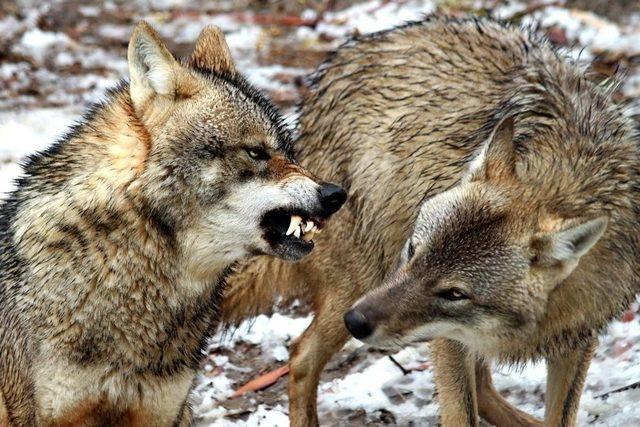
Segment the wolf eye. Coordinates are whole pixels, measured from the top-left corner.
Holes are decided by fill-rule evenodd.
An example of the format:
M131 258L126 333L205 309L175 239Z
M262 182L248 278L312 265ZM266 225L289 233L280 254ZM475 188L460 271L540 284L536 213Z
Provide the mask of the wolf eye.
M468 299L468 296L464 294L461 290L454 288L450 289L448 289L437 293L437 296L451 301L457 301L461 300Z
M269 156L267 152L262 148L246 148L246 151L249 156L250 157L255 160L268 160Z

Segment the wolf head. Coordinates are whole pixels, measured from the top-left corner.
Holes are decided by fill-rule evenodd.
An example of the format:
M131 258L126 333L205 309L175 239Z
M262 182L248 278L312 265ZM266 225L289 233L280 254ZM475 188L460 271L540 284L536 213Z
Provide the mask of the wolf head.
M197 41L191 58L184 62L177 62L149 25L143 22L133 31L128 50L131 105L148 139L144 168L138 181L150 210L158 221L177 235L181 251L192 269L203 274L248 255L268 254L294 261L308 254L314 246L313 237L328 217L339 209L347 196L339 186L322 182L297 164L293 157L291 138L275 109L236 71L227 45L220 31L212 26L203 30Z
M495 339L506 338L515 333L521 336L534 328L544 313L549 294L574 272L582 257L593 248L605 231L608 220L604 216L563 218L550 214L550 207L539 208L534 201L539 199L540 186L527 181L528 167L518 162L514 142L513 119L507 118L497 125L479 155L470 165L470 169L457 186L426 201L422 206L411 235L405 245L398 268L384 284L361 299L345 315L346 326L355 337L371 344L384 347L443 337L460 341L480 351L495 345Z

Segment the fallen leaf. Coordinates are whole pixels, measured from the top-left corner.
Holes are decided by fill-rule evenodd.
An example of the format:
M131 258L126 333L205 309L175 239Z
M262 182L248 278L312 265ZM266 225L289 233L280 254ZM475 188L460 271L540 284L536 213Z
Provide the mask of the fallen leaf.
M249 382L235 391L231 398L238 397L248 392L262 390L276 383L278 379L288 374L290 369L288 364L261 376Z

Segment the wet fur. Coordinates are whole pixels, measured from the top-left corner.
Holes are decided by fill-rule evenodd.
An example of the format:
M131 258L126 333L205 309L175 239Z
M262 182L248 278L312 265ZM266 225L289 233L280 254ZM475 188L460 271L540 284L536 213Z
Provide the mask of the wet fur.
M580 354L593 346L595 333L628 306L637 290L638 207L637 134L623 107L612 102L610 88L595 85L586 73L530 32L483 19L455 19L434 17L402 27L358 38L346 43L320 66L314 77L312 89L303 101L297 147L302 165L342 183L351 196L331 228L317 242L318 251L299 265L286 265L276 260L262 259L251 262L230 278L230 288L223 303L224 315L230 323L271 308L273 293L307 296L316 314L313 323L291 349L289 397L292 425L300 426L317 423L316 390L322 368L348 338L341 318L346 310L365 293L376 288L393 272L424 200L448 190L463 179L498 123L506 116L516 117L516 155L528 159L523 169L532 180L511 214L528 217L543 230L562 225L556 218L592 217L604 214L615 218L607 238L585 263L586 267L573 285L557 288L538 336L532 340L495 350L499 359L510 364L545 357L555 363L561 355ZM452 371L436 370L444 421L476 423L477 411L485 418L534 426L538 421L509 406L495 391L482 358L469 364L467 350L454 348L447 342L433 344L436 357L455 367ZM511 312L526 312L529 307L506 297L494 304ZM490 247L496 235L462 237L477 240L464 247ZM585 373L577 372L571 393L580 393ZM561 423L565 425L575 423L575 400ZM562 378L550 378L550 395L561 388ZM588 161L573 166L573 154L586 152ZM480 403L456 407L456 402L476 402L477 393L484 393ZM499 168L493 178L501 179Z
M82 121L48 149L27 158L16 189L0 207L0 404L0 421L15 425L190 425L192 416L187 400L208 336L217 326L223 281L235 260L257 253L271 253L268 245L262 242L258 220L270 204L313 204L319 183L292 159L291 139L275 109L236 72L219 29L207 28L202 33L190 62L179 63L166 50L153 30L143 22L135 29L130 46L130 62L154 59L146 65L131 66L132 83L122 83L108 93L104 102L91 108ZM244 144L259 144L271 154L271 160L260 163L249 159ZM295 184L298 195L290 199L283 192ZM243 225L226 223L225 215L244 221ZM262 200L264 191L281 192Z

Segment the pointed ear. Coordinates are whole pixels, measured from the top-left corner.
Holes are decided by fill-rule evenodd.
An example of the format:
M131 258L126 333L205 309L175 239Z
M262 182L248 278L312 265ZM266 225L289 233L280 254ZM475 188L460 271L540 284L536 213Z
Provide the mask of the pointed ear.
M532 245L536 254L536 263L543 266L555 266L561 264L569 265L572 270L576 266L580 258L584 255L596 244L603 234L608 224L608 219L605 217L600 217L558 232L549 232L535 238Z
M174 96L177 88L177 80L176 75L179 65L163 43L154 29L143 20L136 26L130 40L128 50L128 61L130 77L130 92L133 103L136 108L144 104L152 95Z
M219 74L227 74L236 72L232 57L224 36L222 32L218 27L212 26L207 26L201 32L195 44L194 50L190 58L189 62L192 66L209 70Z
M484 156L484 166L487 177L491 177L504 173L513 173L515 169L515 147L513 143L514 135L514 120L512 116L507 116L500 121L492 133L487 144Z

